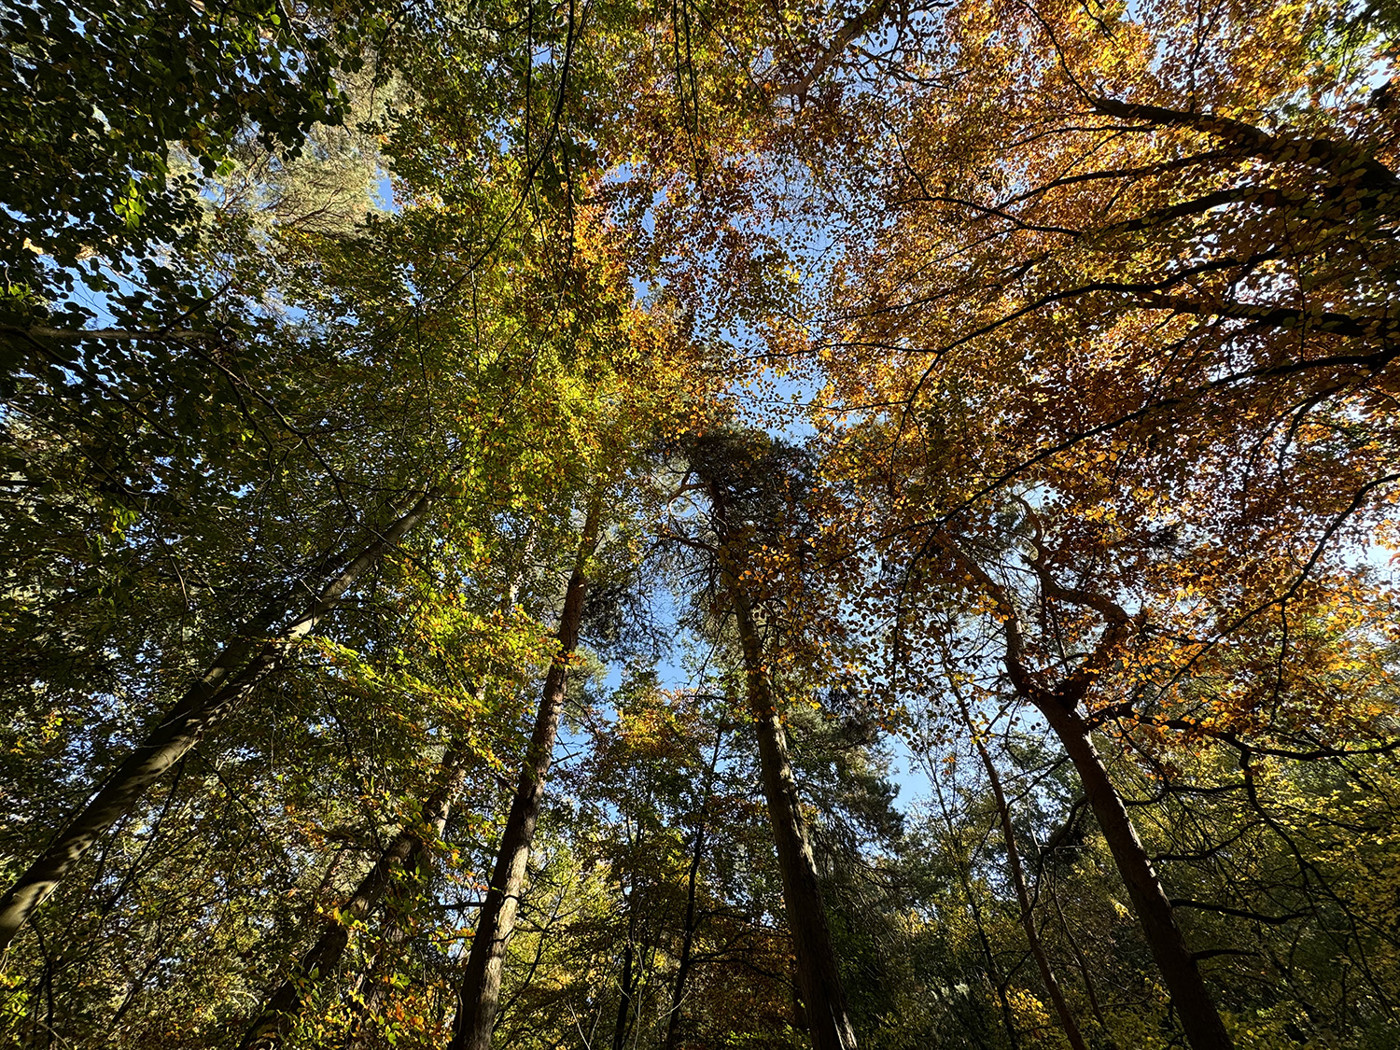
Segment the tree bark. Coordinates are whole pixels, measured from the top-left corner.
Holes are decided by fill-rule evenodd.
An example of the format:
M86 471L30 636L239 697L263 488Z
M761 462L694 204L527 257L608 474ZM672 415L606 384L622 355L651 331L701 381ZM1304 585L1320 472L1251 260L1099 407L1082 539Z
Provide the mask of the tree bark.
M1036 705L1066 750L1081 779L1089 803L1112 854L1188 1039L1193 1050L1232 1050L1233 1044L1181 931L1169 899L1091 737L1090 727L1077 711L1045 695Z
M664 1050L675 1050L685 986L693 966L693 948L697 925L698 881L699 869L703 858L708 816L709 798L717 768L724 731L720 729L716 734L715 745L702 790L700 816L687 875L687 896L680 956L669 1010Z
M307 989L338 968L349 946L352 933L351 924L367 917L391 886L398 871L412 872L422 860L426 844L422 826L407 826L400 830L347 900L338 909L338 913L291 973L266 1000L244 1036L238 1050L271 1050L285 1037L299 1014ZM444 758L436 787L422 807L422 821L434 836L442 835L454 801L466 777L465 750L453 748Z
M1102 1009L1088 961L1078 943L1071 925L1066 917L1053 878L1050 882L1050 895L1067 942L1078 966L1090 1007L1099 1028L1101 1044L1104 1050L1118 1050L1112 1038L1111 1030Z
M763 658L762 645L749 603L732 564L722 557L722 568L736 616L743 650L749 708L758 739L763 783L778 859L789 926L794 942L800 988L810 1026L814 1050L855 1050L856 1041L832 945L813 854L806 832L788 752L785 733Z
M1078 772L1087 799L1108 844L1192 1050L1233 1050L1233 1044L1175 918L1175 913L1093 741L1089 725L1079 713L1080 701L1114 661L1129 635L1132 622L1120 605L1105 595L1078 587L1058 585L1045 559L1046 549L1038 518L1028 505L1021 503L1034 530L1035 557L1029 562L1039 579L1045 597L1098 611L1106 627L1090 656L1052 690L1040 686L1023 662L1019 615L1005 588L945 535L936 541L995 600L1006 635L1005 667L1017 695L1040 710Z
M1003 975L990 940L971 874L973 851L968 850L953 818L952 808L944 794L938 771L934 762L926 757L929 773L929 780L934 789L950 842L958 854L957 870L959 883L967 901L987 969L987 979L996 995L1007 1042L1013 1050L1019 1050L1021 1043L1008 995L1009 978ZM985 1041L978 1036L979 1041L985 1046ZM949 1003L950 1012L956 1012Z
M460 1001L449 1050L489 1050L498 1009L506 949L515 926L529 856L566 691L568 667L577 645L587 583L587 561L596 546L602 501L596 500L589 510L576 563L568 581L558 631L559 651L551 663L543 688L541 703L507 820L488 891L482 905L459 993Z
M628 911L628 921L627 938L624 950L623 966L620 981L620 995L612 1042L612 1050L625 1050L627 1033L630 1025L636 984L639 980L638 967L634 967L636 936L636 912L632 902L624 898Z
M1084 1037L1065 999L1035 924L1032 903L1027 887L1008 804L996 766L972 723L971 714L962 698L958 696L957 701L965 724L968 728L989 780L997 810L1007 853L1007 861L1017 898L1021 923L1050 999L1073 1050L1088 1050Z
M81 811L58 834L45 851L0 898L0 954L4 951L32 913L58 886L67 873L99 836L134 809L146 790L232 712L254 687L281 666L290 644L310 634L360 576L424 517L432 501L432 493L425 490L412 506L362 550L315 597L302 613L275 637L260 639L247 627L227 643L206 672L188 688L183 697L107 779Z

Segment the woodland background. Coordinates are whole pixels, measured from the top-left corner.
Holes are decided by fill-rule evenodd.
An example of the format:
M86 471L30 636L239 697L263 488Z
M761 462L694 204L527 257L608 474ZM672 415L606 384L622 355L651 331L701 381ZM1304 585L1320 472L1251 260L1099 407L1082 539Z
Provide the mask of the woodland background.
M1380 1048L1400 1046L1400 625L1395 562L1400 471L1400 100L1392 86L1400 13L1393 5L1282 0L811 0L426 0L370 6L333 0L6 0L0 8L0 690L0 1042L29 1048L788 1048Z

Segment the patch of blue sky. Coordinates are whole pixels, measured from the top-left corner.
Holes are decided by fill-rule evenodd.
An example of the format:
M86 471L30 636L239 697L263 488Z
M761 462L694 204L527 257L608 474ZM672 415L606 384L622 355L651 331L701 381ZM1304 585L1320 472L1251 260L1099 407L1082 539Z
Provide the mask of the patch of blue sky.
M373 204L376 210L388 214L400 214L402 210L402 204L397 197L391 174L381 166L377 170L377 176L372 197Z

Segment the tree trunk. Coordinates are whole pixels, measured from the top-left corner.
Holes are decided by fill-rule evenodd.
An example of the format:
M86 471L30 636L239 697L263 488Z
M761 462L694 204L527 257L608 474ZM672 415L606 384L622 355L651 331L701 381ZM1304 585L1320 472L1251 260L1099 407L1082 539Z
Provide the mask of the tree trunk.
M693 965L693 945L698 924L697 919L698 875L703 856L708 815L709 798L717 768L724 730L717 731L715 745L703 788L699 823L689 865L687 881L687 897L680 955L668 1018L664 1050L675 1050L685 987Z
M1099 1044L1106 1050L1118 1050L1112 1038L1112 1031L1105 1017L1097 992L1088 961L1079 945L1072 928L1065 915L1053 878L1050 882L1050 895L1058 916L1061 928L1079 969L1091 1010L1098 1025L1100 1033Z
M988 777L997 809L1007 853L1008 866L1016 894L1023 930L1049 996L1073 1050L1088 1050L1084 1037L1065 999L1035 924L1032 903L1027 887L1008 804L996 766L972 723L970 712L960 695L957 702Z
M0 899L0 954L4 951L36 907L49 896L98 837L133 810L147 789L236 708L255 686L281 665L290 644L310 634L321 620L336 607L346 590L425 516L433 495L425 490L414 505L357 554L339 574L319 592L302 614L276 637L259 640L251 630L240 631L222 650L205 674L190 686L181 700L116 769L76 817L61 830L46 850Z
M967 901L987 969L987 978L997 998L1007 1042L1013 1050L1019 1050L1020 1039L1008 995L1009 978L1003 976L990 940L971 874L973 851L968 850L953 818L953 812L944 793L936 764L926 756L930 781L938 800L949 842L957 852L958 881ZM957 1008L949 1001L950 1012L955 1014ZM978 1035L978 1040L985 1046L985 1041Z
M449 1050L489 1050L497 1011L506 949L514 929L529 856L566 691L568 666L577 644L587 582L586 564L596 545L602 501L595 501L588 513L578 557L568 582L558 630L560 647L549 668L534 728L507 820L489 888L481 907L460 990L460 1002Z
M1066 750L1081 779L1089 803L1111 851L1190 1044L1193 1050L1231 1050L1233 1045L1181 931L1168 898L1091 737L1091 730L1079 713L1048 696L1037 705Z
M245 1034L238 1050L269 1050L280 1042L294 1023L302 1005L305 993L339 966L351 941L351 924L366 918L391 886L397 872L415 870L424 855L425 839L421 826L407 826L400 830L347 900L339 907L337 915L291 973L266 1000ZM434 835L442 835L454 801L466 777L465 750L453 748L443 759L438 784L423 806L421 818Z
M636 912L631 902L624 900L628 910L628 926L620 984L620 995L612 1042L612 1050L625 1050L626 1038L631 1019L635 990L634 985L639 982L638 968L634 966L636 935Z
M749 706L758 739L764 789L776 846L789 926L794 942L800 988L812 1036L814 1050L854 1050L857 1041L848 1014L845 994L835 959L812 851L808 840L787 749L786 736L764 664L762 646L748 601L732 565L722 566L737 619L743 649Z

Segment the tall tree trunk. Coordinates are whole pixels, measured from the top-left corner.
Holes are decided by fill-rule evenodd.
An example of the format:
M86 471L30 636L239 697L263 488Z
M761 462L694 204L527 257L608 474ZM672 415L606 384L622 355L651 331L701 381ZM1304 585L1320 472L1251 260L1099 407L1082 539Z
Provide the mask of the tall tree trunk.
M961 713L989 779L1007 852L1007 861L1017 899L1021 923L1050 999L1073 1050L1088 1050L1084 1037L1065 999L1035 924L1032 903L1026 883L1009 807L996 765L973 724L971 713L959 694L956 698Z
M749 708L757 734L765 795L776 846L789 926L794 942L800 988L812 1034L813 1050L854 1050L857 1041L848 1014L846 999L836 962L818 880L816 866L800 809L800 803L788 754L786 736L766 669L761 642L751 607L733 564L722 558L722 566L738 625L743 650Z
M952 810L943 791L939 772L933 761L926 756L929 778L938 800L948 838L958 856L958 881L967 901L987 969L987 979L998 999L1003 1027L1012 1050L1019 1050L1020 1038L1008 994L1009 977L1003 975L991 943L971 873L973 851L968 850L953 818ZM949 1002L950 1013L956 1013L956 1008ZM978 1035L979 1042L986 1042Z
M595 500L589 511L575 565L568 581L558 629L559 649L547 673L540 706L502 838L489 889L481 907L459 994L460 1001L449 1050L489 1050L497 1011L506 949L514 929L529 856L566 691L569 662L576 650L587 582L587 562L596 547L602 500Z
M266 1000L244 1036L238 1050L268 1050L278 1044L294 1024L307 991L339 966L351 941L351 924L367 917L393 883L397 873L414 871L423 858L426 846L423 825L435 836L442 835L455 799L466 777L466 750L453 747L443 759L437 785L422 807L422 825L403 827L358 884L350 897L339 906L337 915L289 975Z
M1090 1007L1099 1028L1100 1036L1098 1041L1104 1050L1117 1050L1116 1044L1113 1040L1111 1029L1105 1018L1088 961L1079 945L1073 929L1066 917L1053 878L1050 882L1050 895L1058 916L1061 928L1078 966Z
M680 956L669 1011L664 1050L674 1050L678 1035L681 1010L686 984L693 965L693 947L697 926L698 875L703 856L707 826L709 798L717 768L724 730L717 730L715 745L702 790L700 818L691 855L687 879L687 896Z
M945 535L935 541L994 599L1006 632L1005 666L1016 693L1039 710L1061 743L1079 775L1088 800L1106 840L1193 1050L1232 1050L1233 1044L1176 920L1171 904L1130 820L1125 805L1091 739L1090 727L1079 713L1080 702L1100 675L1112 666L1132 630L1132 620L1112 598L1083 588L1060 586L1046 562L1043 533L1035 513L1023 501L1022 505L1034 530L1035 557L1028 562L1040 581L1044 597L1096 611L1103 619L1104 629L1091 654L1052 691L1039 685L1023 663L1019 614L1006 589Z
M625 901L628 911L627 941L624 950L623 966L620 981L620 995L612 1042L612 1050L625 1050L626 1038L631 1019L635 990L634 986L639 980L639 967L634 966L636 935L636 912L631 901Z
M255 686L281 665L290 644L310 634L355 582L424 517L432 501L432 491L425 491L407 511L372 540L320 591L299 616L276 637L258 639L256 627L239 632L216 657L207 672L189 687L180 701L115 770L77 816L60 831L45 851L0 898L0 954L4 951L36 907L47 898L98 837L134 809L146 790L237 707Z
M1172 905L1133 826L1122 799L1092 741L1090 728L1078 712L1047 695L1036 704L1067 752L1080 777L1091 808L1113 856L1189 1042L1194 1050L1232 1050L1233 1045L1176 920Z

